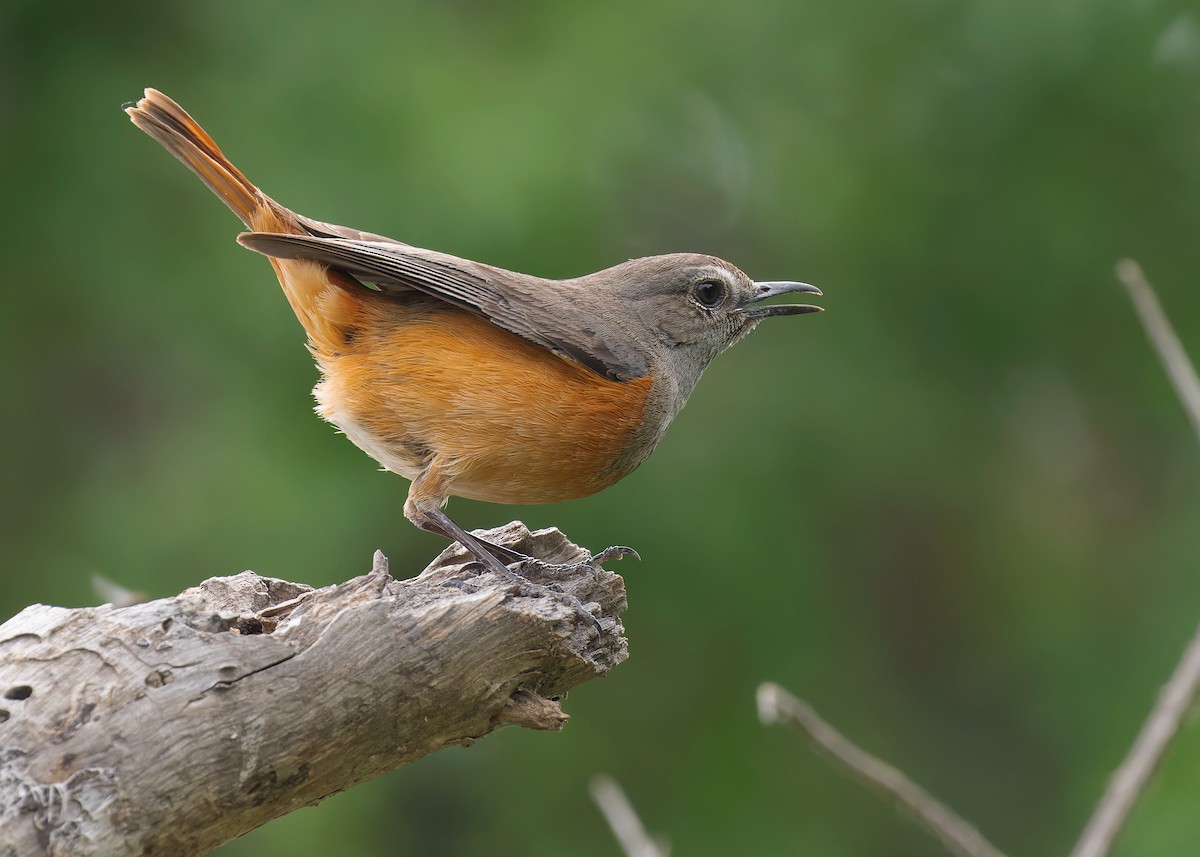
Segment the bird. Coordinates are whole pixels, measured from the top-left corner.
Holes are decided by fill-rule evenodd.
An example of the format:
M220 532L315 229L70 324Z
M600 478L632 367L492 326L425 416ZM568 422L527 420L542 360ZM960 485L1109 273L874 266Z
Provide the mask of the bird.
M634 259L571 279L549 279L511 271L360 230L313 220L283 207L253 185L188 113L165 94L148 87L141 99L122 106L133 123L181 161L238 216L247 230L236 237L240 244L267 257L301 326L322 378L313 390L317 412L383 468L411 481L403 513L416 527L459 543L485 568L503 576L538 560L465 531L443 510L451 496L508 504L553 503L592 495L628 475L648 458L686 402L710 362L768 318L814 313L821 306L761 302L790 293L823 294L814 286L796 281L754 281L728 261L698 253L674 253ZM636 551L615 545L584 561L595 567Z

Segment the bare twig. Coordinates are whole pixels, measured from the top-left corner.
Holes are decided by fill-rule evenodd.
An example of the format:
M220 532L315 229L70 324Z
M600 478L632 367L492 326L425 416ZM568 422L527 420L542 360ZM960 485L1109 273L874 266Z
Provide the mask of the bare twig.
M1115 773L1073 851L1071 857L1103 857L1109 853L1135 804L1161 761L1200 691L1200 632L1199 628L1190 642L1123 762ZM1139 265L1130 258L1118 262L1116 273L1129 292L1150 340L1158 352L1165 369L1199 436L1200 432L1200 380Z
M1161 691L1157 702L1126 757L1114 775L1070 857L1103 857L1108 854L1136 802L1141 795L1195 700L1200 682L1200 628L1185 650L1171 678Z
M1003 853L986 841L974 827L895 768L864 751L823 720L811 706L772 683L764 683L758 687L757 697L760 720L765 724L787 723L800 729L814 747L855 779L894 802L940 839L949 851L958 857L1004 857Z
M91 580L93 590L102 601L111 604L116 607L125 607L144 602L147 598L146 593L128 589L100 574L93 574Z
M814 746L860 782L894 800L940 839L958 857L1003 857L974 828L894 768L860 749L824 721L808 704L770 683L759 686L758 697L760 717L764 723L787 722L800 728ZM1132 811L1200 693L1200 632L1198 628L1122 763L1116 771L1070 857L1107 857ZM1116 275L1128 291L1135 308L1196 433L1200 439L1200 379L1139 265L1133 259L1123 259L1116 265Z
M592 780L589 788L593 799L604 816L627 857L668 857L669 849L665 844L660 844L649 836L624 792L614 779L606 775L597 775Z
M1165 314L1153 290L1137 262L1131 259L1123 259L1116 265L1116 275L1128 291L1145 329L1148 337L1160 356L1166 372L1174 387L1199 437L1200 433L1200 379Z

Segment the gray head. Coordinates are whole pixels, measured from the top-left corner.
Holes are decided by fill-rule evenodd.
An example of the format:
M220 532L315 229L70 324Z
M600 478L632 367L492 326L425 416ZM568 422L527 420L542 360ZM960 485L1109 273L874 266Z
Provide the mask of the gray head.
M622 296L624 304L635 311L624 322L636 326L626 331L638 340L676 380L679 392L686 399L705 368L716 356L753 330L762 319L772 316L795 315L821 311L820 307L804 304L758 304L766 298L789 293L822 294L815 286L796 282L756 282L732 264L715 257L697 254L670 254L632 260L578 280L580 286L602 286L596 290Z

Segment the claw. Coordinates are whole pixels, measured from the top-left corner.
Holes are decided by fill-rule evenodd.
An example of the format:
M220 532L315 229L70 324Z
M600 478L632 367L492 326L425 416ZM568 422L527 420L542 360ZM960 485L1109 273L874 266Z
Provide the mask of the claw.
M622 559L626 555L631 556L641 562L640 554L634 549L626 546L611 546L589 558L588 564L593 565L598 567L609 561Z

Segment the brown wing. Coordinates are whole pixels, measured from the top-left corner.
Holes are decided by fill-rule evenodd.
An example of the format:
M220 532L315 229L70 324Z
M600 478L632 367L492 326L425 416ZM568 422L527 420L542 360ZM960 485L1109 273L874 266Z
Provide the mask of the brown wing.
M272 257L313 259L344 271L357 278L380 286L382 290L415 289L467 310L554 353L577 362L613 380L627 381L647 375L650 368L637 346L608 325L602 334L590 320L588 310L564 291L567 283L540 279L375 236L366 239L252 232L240 234L238 240L243 246ZM344 235L355 235L354 231L310 222L310 227L341 230Z

